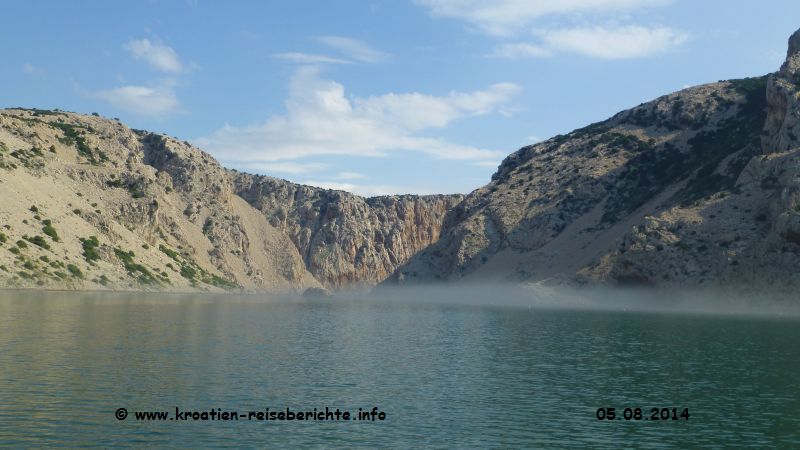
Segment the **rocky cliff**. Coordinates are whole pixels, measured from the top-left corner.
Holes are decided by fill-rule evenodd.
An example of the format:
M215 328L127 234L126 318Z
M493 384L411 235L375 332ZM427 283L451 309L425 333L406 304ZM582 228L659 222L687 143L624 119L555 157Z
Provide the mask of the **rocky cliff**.
M383 280L414 254L436 241L446 212L462 200L462 195L402 196L384 196L365 199L347 192L327 190L299 185L275 178L238 173L233 178L234 191L268 218L270 224L290 237L312 275L326 286L337 288L374 284Z
M115 120L58 111L6 109L0 115L0 286L82 289L213 290L301 290L310 287L338 287L361 284L369 286L385 278L413 254L436 240L445 213L460 196L401 196L364 199L351 194L292 184L286 181L237 173L223 168L211 156L185 142L154 133L130 129Z
M488 184L469 195L445 217L440 239L399 268L387 283L410 283L442 280L577 283L670 286L765 284L793 288L800 284L800 163L800 31L790 38L787 59L779 71L768 76L720 82L686 89L624 111L607 120L518 150L505 159Z

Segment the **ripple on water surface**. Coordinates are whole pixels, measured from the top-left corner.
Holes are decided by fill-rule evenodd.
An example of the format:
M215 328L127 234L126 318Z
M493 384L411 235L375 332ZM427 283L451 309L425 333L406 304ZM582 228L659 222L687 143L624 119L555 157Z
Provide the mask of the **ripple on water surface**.
M332 445L465 447L470 446L530 447L636 445L800 447L800 329L797 322L784 320L634 313L588 312L346 302L328 303L156 295L117 295L7 292L0 295L0 446L112 446L125 443L152 446ZM388 414L384 422L136 422L133 410L173 410L177 406L185 410L322 409L326 406L354 411L376 407ZM651 407L690 408L689 421L597 421L595 414L600 407L643 408L647 417ZM113 412L123 406L132 412L125 421L117 421Z

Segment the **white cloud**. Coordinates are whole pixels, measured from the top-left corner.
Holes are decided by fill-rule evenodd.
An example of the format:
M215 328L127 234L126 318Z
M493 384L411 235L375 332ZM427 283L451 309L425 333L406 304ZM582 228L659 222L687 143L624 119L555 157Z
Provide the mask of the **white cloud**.
M608 59L639 58L666 51L679 46L687 40L688 34L664 26L620 25L615 20L622 18L630 20L628 13L633 10L670 4L672 0L499 0L489 2L479 0L414 0L418 4L428 8L432 16L458 19L464 21L477 30L495 37L516 41L499 43L488 56L497 58L512 59L539 58L561 53L573 53L593 58ZM537 25L537 20L553 16L563 16L569 21L587 24L578 27L562 26L546 28ZM534 34L536 40L520 39L522 32ZM593 25L591 22L615 24L605 26Z
M37 71L36 67L31 64L32 63L24 63L22 67L22 71L26 74L33 74Z
M499 162L495 161L478 161L471 164L479 167L483 167L496 168L499 166Z
M371 63L381 62L387 59L389 55L373 48L361 41L349 38L338 36L324 36L319 38L320 42L342 53L351 59L362 62Z
M419 135L420 130L443 127L457 119L496 112L513 99L519 89L515 84L505 83L495 84L485 90L468 93L453 92L445 96L432 96L415 93L405 94L389 94L364 98L348 98L341 84L320 78L318 69L311 67L300 67L292 78L289 97L286 102L286 114L273 117L261 124L238 128L228 125L204 138L197 139L196 143L211 152L221 160L253 161L284 161L320 155L348 155L378 157L397 151L413 151L425 153L435 158L457 160L491 159L502 157L500 152L453 143L439 138Z
M482 0L413 0L418 4L428 8L432 16L460 19L483 32L494 36L510 36L542 17L549 16L588 13L599 13L606 14L668 4L671 0L508 0L494 0L490 2Z
M589 57L603 59L625 59L645 57L673 49L684 43L688 38L688 34L666 27L657 27L651 28L635 25L614 27L595 27L542 30L533 33L542 40L536 43L513 43L499 44L489 56L508 59L517 59L546 57L559 53L574 53Z
M402 94L391 93L364 99L355 99L355 106L367 115L387 123L397 124L409 130L418 130L428 128L440 128L445 126L455 119L467 116L481 115L496 111L502 105L506 103L516 95L521 89L513 83L496 83L485 90L468 93L459 93L453 92L445 96L433 96L416 93Z
M433 192L421 191L417 188L410 188L399 186L377 185L365 185L328 181L307 180L302 182L302 184L319 187L325 189L340 190L350 192L365 197L381 196L399 194L413 193L419 195L431 194Z
M283 173L295 175L299 175L323 171L329 167L327 164L311 162L304 163L292 162L256 161L237 162L233 161L231 164L244 169L248 169L260 173ZM230 161L222 161L226 163Z
M122 46L125 50L129 51L136 60L143 60L148 63L151 67L157 70L170 73L179 73L183 70L183 66L176 52L170 47L158 42L152 42L148 39L142 39L140 40L131 40Z
M350 64L351 62L343 59L335 58L323 55L311 54L295 52L289 52L285 53L280 53L272 55L275 58L285 60L293 63L304 64Z
M340 180L345 180L364 179L369 178L365 175L360 173L355 172L351 172L343 171L345 172L340 172L335 175L334 178Z
M646 28L641 26L632 25L615 28L596 27L588 28L578 28L544 31L539 33L546 46L558 51L572 52L595 58L612 59L638 58L666 51L678 46L688 40L688 35L665 27Z
M178 111L181 107L180 101L178 100L170 83L163 83L156 86L142 86L130 85L97 92L92 95L106 101L120 109L147 116L154 116L158 117L167 115Z
M552 51L549 49L538 44L526 43L506 43L497 46L489 56L492 57L508 59L523 59L537 57L544 57L552 55Z

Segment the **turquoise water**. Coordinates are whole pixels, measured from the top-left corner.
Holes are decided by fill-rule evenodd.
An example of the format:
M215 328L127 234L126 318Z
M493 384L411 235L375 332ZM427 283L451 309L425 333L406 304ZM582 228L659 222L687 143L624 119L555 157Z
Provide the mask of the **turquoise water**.
M611 312L532 310L516 308L353 302L260 301L256 299L150 295L27 294L7 292L0 295L0 446L115 447L129 445L156 447L326 446L413 447L711 447L800 447L800 323L792 320ZM384 421L141 421L134 418L134 411L174 411L176 406L185 411L239 411L339 409L351 411L377 409L386 414ZM651 407L688 408L690 420L597 421L597 408L614 407L620 417L626 407L642 407L647 418ZM126 420L117 420L115 410L128 409Z

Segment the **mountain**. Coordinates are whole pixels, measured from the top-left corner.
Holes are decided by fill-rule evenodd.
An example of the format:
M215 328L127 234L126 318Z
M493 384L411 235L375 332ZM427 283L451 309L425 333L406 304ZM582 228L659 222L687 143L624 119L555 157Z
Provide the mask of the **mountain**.
M800 30L791 36L786 60L778 72L762 77L717 82L676 92L619 113L609 119L521 149L507 157L487 185L473 192L446 215L439 240L404 263L385 284L403 284L443 281L507 281L533 283L660 286L664 287L766 285L794 289L800 281L800 185Z
M156 133L130 129L116 120L59 111L15 108L0 110L0 286L74 289L310 291L324 296L324 290L441 282L500 282L547 284L682 287L778 286L791 292L800 281L800 168L800 30L790 37L786 61L778 71L766 76L713 83L679 91L619 113L609 119L516 151L504 160L488 184L467 195L389 196L368 198L230 170L190 143Z
M411 256L437 239L444 214L464 197L460 196L388 196L365 199L349 193L298 185L273 178L244 174L225 169L212 157L187 143L167 136L129 128L115 120L60 111L13 108L0 112L0 286L64 289L199 290L262 290L295 291L308 288L370 286L384 279Z

